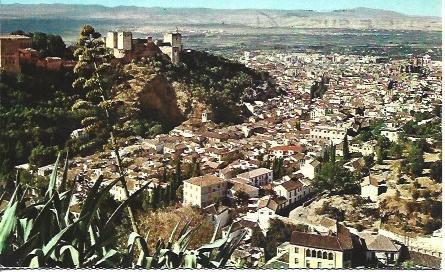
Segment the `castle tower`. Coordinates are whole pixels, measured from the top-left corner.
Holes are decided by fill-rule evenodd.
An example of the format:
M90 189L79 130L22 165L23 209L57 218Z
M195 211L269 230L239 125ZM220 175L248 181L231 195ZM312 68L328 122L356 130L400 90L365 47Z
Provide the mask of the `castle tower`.
M125 32L119 32L117 36L117 49L126 50L131 50L132 48L132 34L131 32L127 32L123 31Z
M20 54L19 49L23 49L31 47L32 41L30 37L18 35L5 35L0 37L0 69L13 73L18 73L21 71L20 60Z
M107 49L108 48L117 48L117 41L118 39L117 32L109 31L106 36L106 41L105 41Z
M180 33L176 32L176 33L171 32L169 33L165 33L163 42L166 43L170 43L172 47L177 47L181 53L182 49L182 36Z

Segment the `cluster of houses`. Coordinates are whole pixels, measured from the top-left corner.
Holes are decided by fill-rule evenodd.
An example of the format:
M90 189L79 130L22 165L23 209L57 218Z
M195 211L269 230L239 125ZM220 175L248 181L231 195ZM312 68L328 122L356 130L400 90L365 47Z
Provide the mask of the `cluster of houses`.
M425 62L430 73L425 79L398 69L404 60L381 62L359 56L307 54L265 54L261 57L252 53L244 56L242 61L248 66L258 69L267 69L277 82L289 94L263 101L245 103L246 109L253 114L245 123L223 127L212 122L210 113L205 108L191 121L187 121L169 132L150 139L136 137L128 140L119 152L126 167L126 175L130 194L148 183L150 188L157 186L166 186L160 179L165 168L174 171L174 166L168 162L180 157L183 164L198 164L199 175L183 181L183 205L197 206L210 215L223 231L247 229L249 234L232 258L258 263L264 262L264 250L250 245L249 240L255 229L267 234L271 219L287 220L286 211L310 201L315 191L313 182L322 164L320 160L328 147L335 144L337 155L342 155L342 142L346 139L351 140L363 129L367 129L372 121L378 119L386 120L381 133L391 141L398 142L402 124L413 119L409 111L432 111L435 103L441 100L440 62L434 61ZM279 246L275 257L265 263L266 267L312 268L344 268L371 265L395 265L401 260L403 245L385 236L371 232L361 232L336 222L330 222L324 225L312 226L308 232L294 232L290 240ZM93 177L103 173L107 181L117 177L117 167L112 152L76 158L71 163L71 176ZM387 177L384 170L375 169L361 181L361 196L375 201L386 191ZM351 143L350 152L364 156L375 155L376 141ZM323 75L330 78L328 89L322 97L311 98L310 91L314 81L320 82ZM276 177L271 163L279 159L286 172ZM117 200L125 199L123 188L117 183L111 192ZM126 37L129 51L136 42L122 34L122 48ZM357 169L356 161L352 160L344 167L353 172ZM114 45L114 34L119 42L119 34L110 33L105 40ZM245 196L245 202L238 201L241 196ZM389 89L390 82L398 82L394 85ZM43 173L46 168L37 170Z

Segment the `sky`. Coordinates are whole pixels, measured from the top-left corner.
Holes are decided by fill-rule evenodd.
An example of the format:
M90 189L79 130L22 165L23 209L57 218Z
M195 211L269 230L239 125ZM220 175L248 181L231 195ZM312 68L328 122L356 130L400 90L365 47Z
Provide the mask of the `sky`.
M189 8L196 7L200 7L220 9L240 9L245 8L268 9L307 9L321 11L328 11L336 9L348 9L358 7L363 7L390 10L410 15L435 16L441 16L441 0L128 0L124 1L120 0L0 0L2 4L20 3L25 4L48 3L85 4L95 4L109 6L117 6L121 5L132 6L157 7L185 7Z

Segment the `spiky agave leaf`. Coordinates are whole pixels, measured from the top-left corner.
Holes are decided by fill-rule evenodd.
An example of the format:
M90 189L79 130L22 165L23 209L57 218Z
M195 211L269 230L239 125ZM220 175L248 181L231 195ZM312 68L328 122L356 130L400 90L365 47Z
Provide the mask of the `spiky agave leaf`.
M57 177L57 172L59 161L61 156L60 152L58 155L51 174L47 191L45 197L47 198L45 199L50 199L52 196L55 190L56 183Z
M146 184L136 191L127 199L118 206L109 218L105 224L103 228L106 229L110 226L113 221L128 204L137 196L144 190L148 187L150 183L148 183Z
M21 230L21 237L24 243L25 242L28 240L28 239L34 224L34 219L25 218L21 218L20 220L19 218L19 223Z
M192 251L184 257L184 267L187 268L197 268L197 256L194 251Z
M32 250L30 254L27 257L29 265L27 265L31 268L37 268L41 267L44 263L44 255L42 250L38 248L37 248L33 250Z
M59 188L59 192L60 190L61 192L66 190L66 186L67 182L68 173L69 159L68 161L69 156L69 152L67 151L64 165L64 169L63 174Z
M66 233L70 230L77 224L83 220L84 220L84 218L80 218L75 222L65 228L59 232L54 236L51 239L48 243L43 246L42 251L46 259L48 257L51 252L52 254L52 252L58 244L65 233Z
M80 268L80 263L79 252L77 248L76 248L72 245L63 245L60 249L59 253L60 255L60 261L64 264L66 264L66 260L69 259L70 263L72 263L75 268Z
M9 241L13 234L13 232L16 226L17 220L16 214L18 203L19 202L15 202L11 205L8 204L8 205L2 217L2 219L0 223L0 254L3 254L7 249L9 245Z

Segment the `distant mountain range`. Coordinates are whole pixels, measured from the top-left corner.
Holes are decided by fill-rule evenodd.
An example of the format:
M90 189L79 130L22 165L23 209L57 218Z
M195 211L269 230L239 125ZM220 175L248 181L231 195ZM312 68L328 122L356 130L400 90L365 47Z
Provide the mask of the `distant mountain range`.
M309 10L266 10L246 9L232 10L227 9L223 10L199 8L150 8L130 6L107 7L98 5L41 4L26 5L20 4L2 4L0 8L0 20L4 22L9 20L26 19L39 20L61 19L70 20L107 20L124 25L144 26L149 25L188 27L197 27L202 30L206 27L226 29L244 27L253 28L326 28L361 29L410 30L441 31L441 17L410 16L391 11L365 8L358 8L346 10L336 10L328 12L320 12Z

